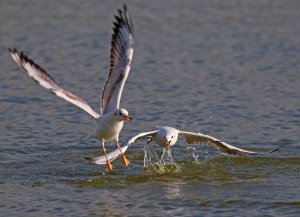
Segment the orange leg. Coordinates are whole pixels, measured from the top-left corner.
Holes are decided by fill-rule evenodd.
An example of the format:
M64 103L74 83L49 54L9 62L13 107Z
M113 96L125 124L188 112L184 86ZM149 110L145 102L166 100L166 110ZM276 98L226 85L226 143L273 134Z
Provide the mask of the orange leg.
M106 153L106 149L104 145L104 142L102 142L102 146L103 152L105 156L106 160L106 171L110 172L111 171L112 171L113 166L112 165L108 160Z
M130 164L130 161L128 159L124 154L121 149L120 145L117 141L117 144L118 148L121 153L122 159L122 164L126 166L127 168Z

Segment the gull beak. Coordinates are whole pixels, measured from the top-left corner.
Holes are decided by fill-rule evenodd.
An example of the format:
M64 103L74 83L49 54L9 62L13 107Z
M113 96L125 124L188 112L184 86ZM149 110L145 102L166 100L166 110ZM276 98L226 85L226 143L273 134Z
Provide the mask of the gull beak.
M123 119L128 121L132 121L132 117L128 115L123 115Z
M169 148L171 143L171 140L165 142L165 147Z

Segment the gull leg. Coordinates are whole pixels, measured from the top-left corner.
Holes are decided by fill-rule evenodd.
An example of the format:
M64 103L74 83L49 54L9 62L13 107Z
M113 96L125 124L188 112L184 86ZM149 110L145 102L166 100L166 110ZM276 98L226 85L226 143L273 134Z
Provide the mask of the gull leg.
M117 146L120 152L121 152L122 160L122 164L126 166L127 168L130 164L130 161L128 159L124 154L121 149L120 145L117 141Z
M109 171L107 172L112 171L113 166L112 165L108 160L106 153L106 149L104 145L104 142L102 142L102 146L103 152L105 156L106 160L106 171Z

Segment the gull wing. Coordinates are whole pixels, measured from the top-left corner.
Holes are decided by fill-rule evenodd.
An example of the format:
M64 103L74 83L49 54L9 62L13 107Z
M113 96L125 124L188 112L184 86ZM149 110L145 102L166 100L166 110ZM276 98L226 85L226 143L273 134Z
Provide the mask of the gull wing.
M121 147L122 153L125 153L129 146L130 146L138 140L144 138L148 136L153 136L155 135L157 131L153 131L151 132L147 132L141 133L133 137L127 142L126 146ZM106 159L104 155L101 156L92 158L88 157L84 157L84 159L88 160L95 164L106 164ZM121 153L119 149L117 149L113 151L108 153L107 154L108 161L111 162L118 158L118 157Z
M123 10L118 10L118 14L115 19L112 38L110 54L110 66L107 80L104 87L102 95L101 110L102 114L108 113L115 110L115 109L119 108L121 96L123 91L124 85L128 76L131 66L134 48L133 34L133 26L130 15L127 9L126 5L124 5Z
M263 153L256 152L244 150L228 144L208 135L205 135L200 133L196 133L181 131L179 131L179 135L184 135L185 139L188 144L205 144L213 147L219 150L225 154L244 155L264 155L278 150L278 148L273 150L269 152Z
M19 53L16 49L11 50L9 47L9 51L13 59L17 64L24 72L24 73L35 81L40 85L45 88L49 90L56 95L68 101L82 109L95 118L99 118L101 116L96 112L83 100L72 93L65 90L58 86L58 85L50 75L42 68L32 60L27 57L23 52Z
M158 132L156 131L152 131L148 132L144 132L137 135L133 137L127 142L127 146L130 146L138 140L151 136L152 137Z

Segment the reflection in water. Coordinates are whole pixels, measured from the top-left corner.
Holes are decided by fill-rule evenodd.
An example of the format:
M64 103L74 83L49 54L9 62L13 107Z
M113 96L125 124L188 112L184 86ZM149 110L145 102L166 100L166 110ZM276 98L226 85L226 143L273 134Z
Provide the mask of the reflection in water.
M213 216L229 215L238 217L242 209L245 216L261 215L272 216L299 216L300 187L299 182L300 150L299 145L300 109L300 54L299 1L225 1L161 1L161 5L153 1L131 1L129 7L139 40L136 47L138 54L134 59L133 70L125 89L123 102L138 121L126 126L121 141L126 141L137 132L162 123L195 131L214 135L242 148L267 148L281 144L282 150L269 156L249 157L228 157L209 147L198 145L186 150L186 145L179 142L171 151L178 164L160 165L162 149L156 145L146 147L144 166L140 162L140 154L133 151L128 155L133 159L132 166L126 169L117 161L113 172L99 175L99 166L85 163L80 157L88 154L98 154L99 146L90 141L85 144L69 144L80 134L94 130L95 124L91 119L69 104L50 96L20 74L7 52L3 44L19 47L30 52L49 73L60 78L60 83L92 103L98 98L99 92L94 88L107 78L107 65L110 36L107 32L111 27L112 16L121 5L118 1L68 1L55 1L5 1L1 1L0 18L4 21L1 27L0 47L4 55L0 60L2 71L7 73L1 73L0 94L1 145L0 152L0 192L1 196L0 207L1 216L67 216L74 213L78 216L201 216L209 214ZM152 146L157 154L150 150Z
M182 193L181 188L179 184L171 184L165 187L164 188L164 192L165 198L170 199L175 199L180 198L180 197Z

